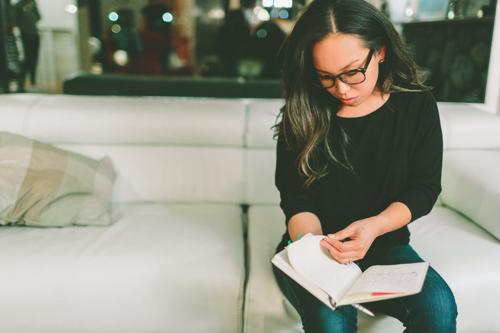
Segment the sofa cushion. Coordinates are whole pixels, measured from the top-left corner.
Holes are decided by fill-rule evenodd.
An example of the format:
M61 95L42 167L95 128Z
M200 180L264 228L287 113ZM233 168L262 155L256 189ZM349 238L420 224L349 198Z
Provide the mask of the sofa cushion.
M0 199L0 224L19 224L33 226L101 225L107 225L111 223L110 203L115 174L110 160L106 157L96 160L18 135L6 132L0 132L0 181L2 192Z
M244 104L238 100L206 98L144 97L86 96L40 95L35 107L31 107L32 100L27 99L23 100L19 99L17 108L28 108L27 114L8 113L9 105L0 105L0 130L16 131L16 128L6 127L16 119L24 119L21 134L52 143L105 144L158 144L212 146L243 146L243 138L245 117ZM3 124L4 118L9 117L8 123Z
M500 116L489 113L469 104L453 103L438 103L440 112L440 118L443 131L444 149L500 149Z
M267 149L249 148L245 150L246 175L245 199L247 203L251 205L260 204L279 204L280 200L279 192L273 183L275 183L276 153L275 149Z
M500 332L500 276L500 242L491 235L463 216L445 207L440 207L433 210L431 214L416 223L412 223L409 227L412 234L411 243L424 260L428 260L431 264L443 277L447 281L454 293L458 307L458 316L457 325L458 331L467 332Z
M218 203L239 204L243 201L244 189L244 148L230 147L207 147L185 146L151 145L71 145L67 144L60 147L96 158L106 155L111 158L117 173L117 179L113 195L113 201L121 203L140 202L204 203Z
M0 265L2 269L0 276L0 313L9 314L2 317L2 329L10 331L76 331L96 331L219 332L235 332L241 330L244 271L243 238L240 207L235 205L180 205L137 204L115 206L116 223L109 227L74 227L55 229L26 228L22 227L0 228Z
M444 207L435 207L430 214L419 219L409 226L412 233L411 243L424 260L428 261L446 280L454 292L459 311L458 331L500 331L500 319L497 314L500 310L500 275L498 269L500 265L500 243L484 231L460 215ZM244 332L294 331L298 332L302 330L298 314L289 302L285 299L274 280L270 260L285 228L284 216L278 206L250 206L249 213L248 247L249 257L249 274L245 299ZM402 332L403 326L397 319L380 314L374 319L358 312L358 320L359 332ZM477 307L478 298L484 306Z
M283 99L269 99L265 100L261 99L254 99L249 101L247 108L247 128L245 140L247 147L254 148L275 148L276 145L273 139L273 131L271 128L276 122L276 118L280 110L284 103Z
M449 151L445 154L443 164L443 191L442 195L443 203L465 215L500 240L500 150L456 150L454 151Z

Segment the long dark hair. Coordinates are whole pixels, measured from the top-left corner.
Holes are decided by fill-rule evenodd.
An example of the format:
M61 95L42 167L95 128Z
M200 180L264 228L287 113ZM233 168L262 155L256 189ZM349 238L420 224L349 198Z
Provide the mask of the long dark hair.
M274 137L285 141L287 149L291 149L297 152L297 169L305 179L304 185L308 187L328 173L328 164L324 157L354 173L354 171L347 157L345 148L349 141L347 134L341 129L340 156L333 153L332 143L327 134L334 123L332 115L339 110L340 102L323 89L319 89L313 84L317 78L313 68L312 47L328 35L334 33L352 34L360 38L368 49L378 51L385 46L386 50L384 62L380 64L377 85L383 93L402 91L420 91L430 89L420 81L420 74L414 61L409 54L400 36L390 21L376 8L364 0L315 0L307 8L295 25L284 46L284 57L283 72L285 104L278 115L278 121L274 127Z

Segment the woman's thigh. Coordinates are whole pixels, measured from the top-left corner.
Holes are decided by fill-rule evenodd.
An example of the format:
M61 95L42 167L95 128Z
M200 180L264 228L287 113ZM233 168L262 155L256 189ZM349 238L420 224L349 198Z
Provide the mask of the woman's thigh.
M304 331L307 332L357 332L357 313L354 307L350 306L343 306L339 307L334 311L320 301L292 279L275 267L273 266L273 272L277 282L282 292L294 307L300 315Z
M433 267L429 266L421 292L417 294L404 297L381 301L366 303L364 305L373 311L383 313L396 318L402 322L406 328L405 332L454 332L456 328L457 307L453 293L446 282ZM372 265L376 264L387 265L409 263L422 262L423 260L414 250L410 245L402 245L386 249L369 258L363 262L363 270Z

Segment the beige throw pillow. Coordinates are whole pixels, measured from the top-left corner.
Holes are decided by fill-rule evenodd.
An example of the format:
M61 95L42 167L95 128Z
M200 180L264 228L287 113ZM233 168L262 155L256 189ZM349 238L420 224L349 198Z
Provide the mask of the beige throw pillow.
M97 160L18 135L6 132L0 132L0 225L11 224L16 225L39 226L100 225L109 225L111 221L111 198L115 175L111 160L107 157Z

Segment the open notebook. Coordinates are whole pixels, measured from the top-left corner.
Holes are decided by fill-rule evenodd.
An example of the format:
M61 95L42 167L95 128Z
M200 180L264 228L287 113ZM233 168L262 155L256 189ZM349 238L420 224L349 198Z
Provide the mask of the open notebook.
M375 265L370 267L363 272L355 263L347 264L339 263L331 257L327 250L320 245L320 241L325 236L308 234L301 239L290 244L283 250L275 255L272 259L272 263L325 304L334 310L337 306L375 301L412 295L420 292L422 288L429 264L425 262L393 265Z

